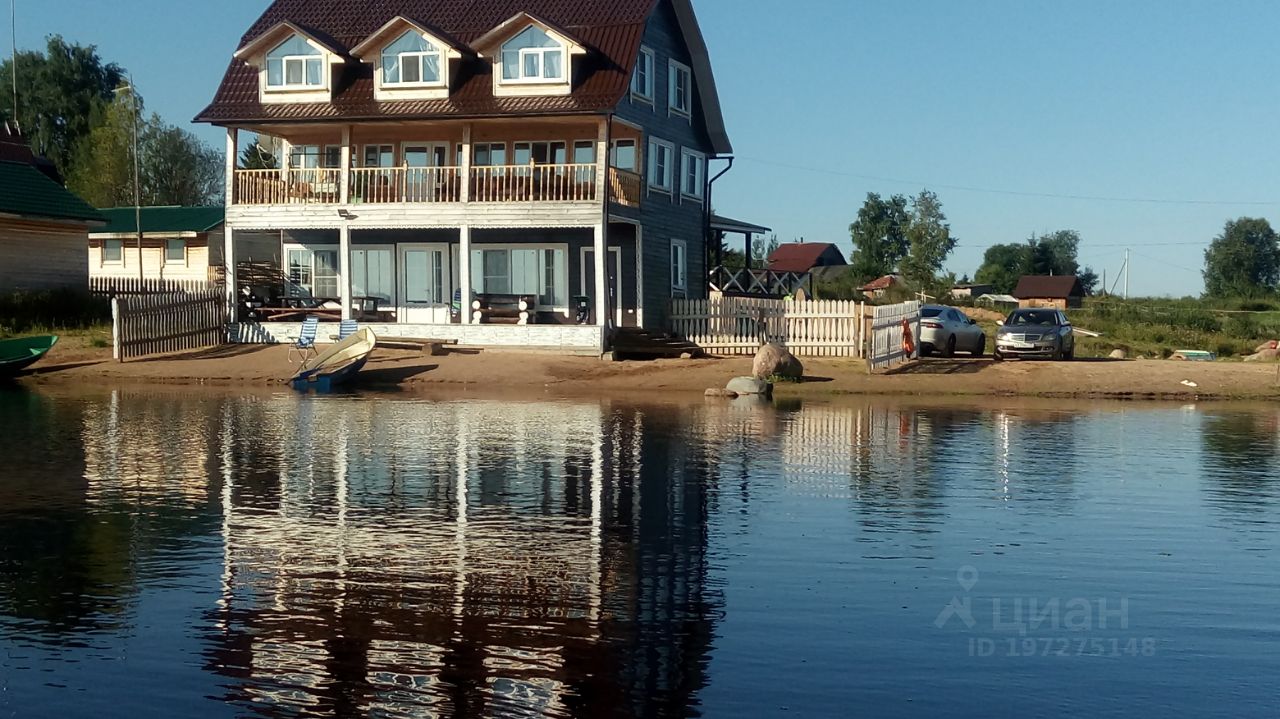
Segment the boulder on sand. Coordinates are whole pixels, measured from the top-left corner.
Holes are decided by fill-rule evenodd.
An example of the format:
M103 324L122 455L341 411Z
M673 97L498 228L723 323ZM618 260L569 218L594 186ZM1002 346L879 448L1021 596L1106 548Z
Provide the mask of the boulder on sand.
M726 390L741 396L762 396L767 397L771 396L773 386L771 383L752 377L739 377L730 381L727 386Z
M1127 355L1124 349L1115 349L1109 355L1110 359L1117 360L1123 360L1127 359Z
M1246 358L1245 357L1244 362L1273 362L1280 359L1280 350L1276 349L1264 349Z
M761 347L756 356L753 365L753 374L755 378L762 380L776 377L794 380L799 380L803 378L804 370L803 364L786 348L779 344L773 343L767 343Z
M1260 353L1269 350L1273 350L1280 349L1280 342L1274 340L1263 343L1255 348L1255 353Z

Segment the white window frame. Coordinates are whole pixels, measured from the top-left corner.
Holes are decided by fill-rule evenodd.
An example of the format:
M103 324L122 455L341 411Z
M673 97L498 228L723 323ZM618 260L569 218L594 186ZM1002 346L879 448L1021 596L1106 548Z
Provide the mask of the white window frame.
M496 74L501 84L564 84L568 79L570 57L569 48L551 33L536 25L531 25L512 36L498 51ZM505 66L506 44L523 34L529 27L537 27L556 44L551 47L522 48L513 52L518 52L517 78L505 78ZM555 77L545 77L545 54L557 52L561 55L560 74ZM537 76L529 76L525 74L526 58L537 54L539 72Z
M263 56L264 67L266 75L264 84L268 91L282 91L319 90L327 88L326 69L326 59L323 51L308 55L287 55L277 58L271 58L269 54L295 37L310 45L312 44L306 38L296 34L276 45ZM314 84L307 82L307 63L314 60L320 64L320 77L319 82ZM302 83L288 83L289 74L288 69L290 63L302 63ZM272 84L270 80L270 66L272 62L278 60L281 64L281 84Z
M546 251L560 252L565 265L560 268L550 268L554 281L562 287L566 304L562 305L555 304L543 305L541 294L536 299L536 311L558 313L568 318L573 306L573 297L569 283L570 248L568 244L560 243L473 243L470 248L473 253L487 251L504 251L508 253L508 277L511 271L510 251L538 251L539 263L544 263ZM541 268L540 282L545 289L545 275L547 268L544 264ZM481 286L476 284L473 278L473 292L481 293ZM472 257L472 274L476 273L476 263ZM483 277L483 265L479 268Z
M165 238L162 258L164 266L176 266L187 267L189 264L189 244L187 239L182 237ZM182 260L173 260L169 257L170 243L175 242L182 242Z
M676 149L673 143L657 138L650 138L647 163L648 167L648 186L653 191L673 194L675 190L673 179L675 171ZM658 178L659 169L658 154L657 147L666 150L666 159L664 177Z
M386 79L385 60L389 56L385 51L379 55L379 74L381 86L388 88L436 88L443 87L446 83L446 59L441 49L431 40L417 33L432 50L424 51L403 52L395 55L401 67L401 77L403 78L406 59L414 59L418 65L420 79L422 75L422 63L425 58L434 57L437 61L439 79L434 81L423 81L413 82L401 81L391 82ZM393 39L392 44L396 43L407 34L412 34L416 32L411 30Z
M109 238L103 240L101 251L101 264L104 266L119 266L123 267L125 263L124 240L117 238ZM115 260L107 260L106 248L109 243L119 243L119 259Z
M688 290L688 246L686 240L674 239L671 242L671 287L673 296L687 294Z
M297 250L311 252L311 261L309 270L311 274L311 285L309 289L313 298L338 299L337 297L323 297L315 293L316 267L316 261L315 256L317 252L332 252L337 260L334 269L337 285L337 294L341 295L342 284L345 280L342 270L344 269L339 246L324 244L306 245L294 243L287 243L282 246L281 260L284 277L289 279L291 285L289 257L291 251Z
M684 147L681 154L682 158L681 167L681 196L695 199L700 201L704 199L705 193L706 169L706 154ZM687 183L689 178L690 162L696 167L697 180L693 191L688 190Z
M631 91L632 97L651 105L654 103L655 89L656 84L654 74L656 67L656 53L650 48L642 46L633 75L631 85ZM645 86L641 87L636 86L640 79L640 69L645 67Z
M669 60L668 67L668 104L669 114L687 118L691 118L693 89L693 75L690 67L675 60ZM680 107L675 103L679 96L677 89L677 77L680 73L687 77L684 101L684 107Z

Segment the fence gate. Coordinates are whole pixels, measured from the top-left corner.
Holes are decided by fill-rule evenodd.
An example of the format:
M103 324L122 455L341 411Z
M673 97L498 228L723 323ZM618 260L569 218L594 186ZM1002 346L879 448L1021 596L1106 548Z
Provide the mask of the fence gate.
M868 364L871 370L885 369L919 358L920 317L920 303L913 301L895 305L875 307L868 345L867 356ZM905 342L908 330L910 334L910 343Z
M114 359L121 361L149 355L175 352L221 345L226 341L226 295L219 289L207 289L189 293L161 295L121 296L113 299Z
M784 345L797 356L818 357L861 357L864 323L864 304L852 301L760 299L727 296L701 300L671 300L670 332L714 354L733 355L754 355L764 342L776 342Z

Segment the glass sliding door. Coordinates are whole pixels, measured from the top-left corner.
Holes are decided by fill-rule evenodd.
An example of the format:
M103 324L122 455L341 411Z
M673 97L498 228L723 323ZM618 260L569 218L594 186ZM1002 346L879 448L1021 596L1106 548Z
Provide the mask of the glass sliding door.
M453 293L450 270L447 264L447 247L443 245L400 245L400 251L402 279L399 306L399 318L401 322L432 324L447 324L450 320L450 305Z
M351 256L352 298L373 298L378 300L379 307L390 309L395 301L394 254L392 248L372 248L352 249Z
M323 299L338 299L340 295L340 284L338 266L338 251L334 249L314 249L298 247L286 248L286 272L289 282L288 292L289 296Z

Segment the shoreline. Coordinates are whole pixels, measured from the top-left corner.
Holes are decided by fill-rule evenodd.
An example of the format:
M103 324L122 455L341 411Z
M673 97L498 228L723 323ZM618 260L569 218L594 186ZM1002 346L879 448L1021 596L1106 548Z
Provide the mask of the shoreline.
M775 385L776 399L832 399L862 396L930 398L1033 398L1047 400L1228 401L1280 399L1280 366L1236 363L1197 363L1155 360L996 363L988 358L927 359L884 374L869 375L864 362L850 359L805 358L806 381ZM442 392L492 396L534 394L570 397L642 395L701 395L709 388L722 388L731 378L751 374L752 357L610 362L591 358L517 352L459 350L433 357L410 351L379 349L362 374L361 387L369 390L420 393ZM118 363L111 359L110 350L68 343L17 381L39 386L194 386L250 389L288 388L284 381L292 374L286 346L235 345Z

